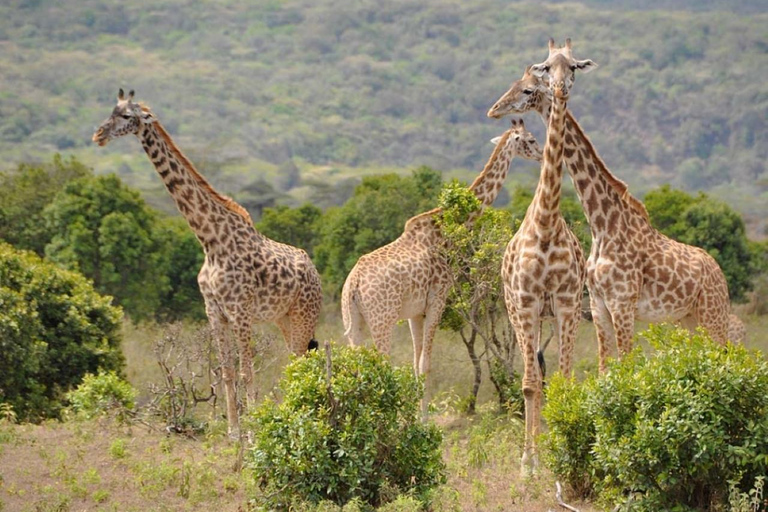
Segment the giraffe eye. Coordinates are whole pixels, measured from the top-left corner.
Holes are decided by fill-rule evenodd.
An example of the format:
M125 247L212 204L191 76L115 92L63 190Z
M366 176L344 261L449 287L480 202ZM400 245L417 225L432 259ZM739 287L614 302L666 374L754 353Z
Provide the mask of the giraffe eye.
M524 89L523 92L524 94L529 95L533 93L533 90L531 89Z
M130 119L131 116L127 114L121 114L121 116L122 118L128 120L126 119Z

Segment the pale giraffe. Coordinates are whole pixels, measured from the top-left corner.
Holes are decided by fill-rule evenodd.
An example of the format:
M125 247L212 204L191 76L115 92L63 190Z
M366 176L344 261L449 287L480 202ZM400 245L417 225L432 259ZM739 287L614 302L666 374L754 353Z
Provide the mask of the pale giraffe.
M679 322L689 328L703 326L716 341L723 343L727 337L729 306L727 282L716 261L702 249L674 241L652 227L644 204L629 193L627 185L611 173L569 110L565 112L564 159L589 223L593 242L587 262L587 281L592 316L597 332L600 371L604 371L610 346L614 339L620 356L631 350L635 320ZM551 108L552 99L546 91L545 80L534 75L528 67L521 79L514 82L510 88L489 110L488 117L499 118L510 113L537 111L546 124Z
M408 319L413 340L415 373L427 378L430 368L432 341L443 311L452 281L450 268L441 251L443 239L436 219L442 211L438 208L413 217L406 222L403 234L391 243L360 257L348 276L343 287L341 305L345 334L352 346L360 345L364 339L363 326L367 324L376 347L380 352L389 353L393 328L399 319ZM535 139L525 128L523 122L512 120L512 127L502 135L483 170L469 188L480 201L482 208L492 205L502 186L513 158L518 155L531 160L541 160L541 152ZM421 404L425 413L426 399Z
M321 308L322 296L319 274L304 250L270 240L256 230L247 211L231 199L218 193L183 154L148 107L133 102L133 90L125 98L122 88L112 114L93 134L93 141L103 146L113 139L130 134L136 135L172 197L205 251L205 261L198 276L198 281L217 346L223 370L229 433L235 436L239 430L236 392L238 377L235 371L235 355L239 346L240 374L245 386L248 405L254 405L256 394L252 365L251 327L253 322L275 322L282 332L289 348L294 354L301 354L317 343L312 339ZM231 339L230 328L237 344Z
M561 49L550 38L548 59L543 63L533 66L531 71L549 75L549 83L554 95L554 107L550 116L539 182L532 202L520 227L508 245L504 255L501 272L507 311L522 353L524 368L522 386L525 402L526 434L521 466L523 473L537 468L536 437L539 431L543 376L536 363L542 316L553 316L560 347L559 369L566 377L571 374L573 345L581 313L581 300L586 276L583 252L577 238L570 230L560 212L560 203L562 180L564 120L567 101L576 69L586 73L597 67L591 60L576 61L572 56L570 38Z
M728 340L733 343L744 343L746 340L746 329L744 324L740 318L736 314L730 313L728 319L729 319L728 328Z

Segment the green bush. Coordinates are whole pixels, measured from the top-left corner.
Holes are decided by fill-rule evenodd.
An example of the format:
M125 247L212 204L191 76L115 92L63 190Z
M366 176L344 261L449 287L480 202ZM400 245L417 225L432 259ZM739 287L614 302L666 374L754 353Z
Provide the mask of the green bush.
M27 251L16 251L9 245L0 243L0 401L9 403L22 421L34 421L59 415L64 394L78 384L86 373L102 369L119 371L125 363L119 346L120 340L121 310L111 305L111 298L98 295L88 281L79 274L63 270Z
M731 481L740 489L750 489L757 477L768 472L768 363L760 352L751 352L739 345L720 346L703 334L662 326L652 328L644 334L656 352L648 358L638 349L610 367L604 375L589 378L581 384L553 379L547 391L548 402L543 412L550 430L546 437L549 461L555 474L576 489L598 491L603 499L617 501L634 500L638 510L701 509L725 504Z
M269 398L253 412L254 442L248 454L248 464L263 492L256 500L269 509L287 509L294 503L306 501L314 503L327 499L341 505L357 497L375 507L387 501L387 497L406 492L424 501L430 489L444 481L444 471L440 448L442 436L436 425L420 423L418 403L423 393L422 383L414 377L410 368L392 369L386 357L371 349L336 347L333 356L330 399L328 391L325 354L318 351L296 359L287 367L279 386L284 399L279 403Z
M100 372L97 376L89 373L85 375L81 384L74 390L69 392L66 397L75 413L89 419L102 414L116 412L118 418L123 420L126 411L133 409L137 392L129 383L123 380L114 372Z

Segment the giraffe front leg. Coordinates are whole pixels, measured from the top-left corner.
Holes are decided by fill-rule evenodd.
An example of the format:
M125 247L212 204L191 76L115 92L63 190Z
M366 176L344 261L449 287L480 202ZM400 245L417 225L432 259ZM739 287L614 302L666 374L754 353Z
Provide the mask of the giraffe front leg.
M618 357L621 358L627 354L632 350L635 322L635 302L631 301L620 305L612 309L612 314L613 324L616 335L616 340L618 352Z
M612 318L610 313L603 300L597 297L590 290L590 305L593 322L596 330L598 349L599 372L604 373L606 369L606 363L610 353L610 348L615 341L615 336Z
M239 419L237 407L236 389L237 385L236 380L235 361L232 344L229 334L228 323L225 319L217 314L206 303L206 308L208 316L218 353L219 360L222 370L222 378L224 386L226 405L226 412L228 424L228 435L233 438L239 438Z
M448 288L440 292L433 295L433 300L428 301L426 312L423 321L423 346L418 363L418 374L423 378L424 386L424 394L421 401L421 409L422 419L427 418L429 400L427 390L428 379L431 368L431 355L434 337L438 327L445 305Z
M233 331L238 344L240 359L240 374L242 378L246 393L247 407L251 407L255 405L256 401L256 394L255 383L253 373L253 352L250 320L246 318L240 318L237 323L232 326Z
M525 403L525 419L526 427L525 440L521 464L521 476L528 476L536 471L538 467L538 460L536 442L536 436L538 435L540 419L539 415L542 391L542 375L538 366L535 346L536 332L540 324L537 317L535 320L529 320L518 322L515 330L521 345L524 367L522 386Z
M570 378L573 366L573 357L576 334L580 317L580 305L576 303L576 306L568 305L557 312L557 327L559 346L559 370L566 378Z

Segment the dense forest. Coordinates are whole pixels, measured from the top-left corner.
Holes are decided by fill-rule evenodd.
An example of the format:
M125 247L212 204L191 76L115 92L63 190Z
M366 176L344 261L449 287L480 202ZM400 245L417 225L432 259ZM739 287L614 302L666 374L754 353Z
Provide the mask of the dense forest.
M345 202L362 175L394 170L402 174L425 164L450 177L472 178L492 150L487 140L505 130L507 124L487 119L484 113L528 64L544 59L547 37L573 38L576 56L598 61L599 71L579 79L578 90L569 104L610 167L640 195L664 182L689 191L703 190L735 206L746 218L750 235L762 239L768 214L766 156L768 16L761 2L598 0L574 3L427 0L417 3L398 1L275 0L255 3L172 0L121 2L109 0L19 0L0 4L0 169L11 169L21 162L48 162L52 153L73 154L100 173L117 172L127 183L140 189L150 204L172 213L173 207L139 146L130 139L99 149L89 142L94 127L110 112L118 87L134 88L213 183L259 214L264 205L312 203L322 208ZM510 183L532 184L537 169L525 165L510 176ZM543 143L543 125L529 114L527 121Z

